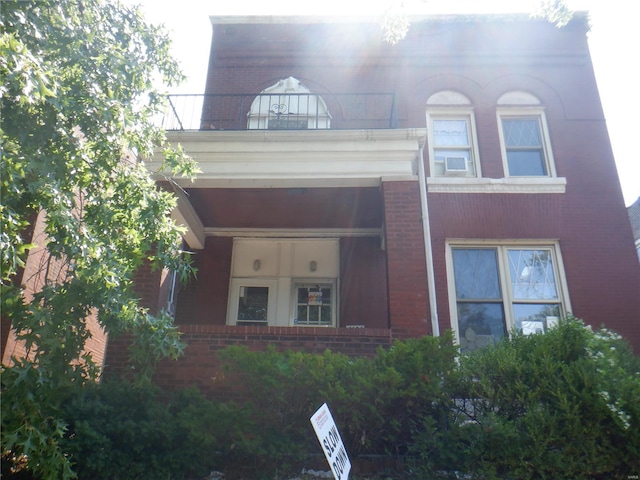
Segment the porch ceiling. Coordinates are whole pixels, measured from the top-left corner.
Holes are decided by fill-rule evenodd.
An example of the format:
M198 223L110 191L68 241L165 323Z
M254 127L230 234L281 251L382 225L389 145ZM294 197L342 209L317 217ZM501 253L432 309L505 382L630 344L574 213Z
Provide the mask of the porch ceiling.
M214 227L230 228L317 229L379 228L382 223L382 205L379 189L375 187L367 188L288 188L266 189L188 189L189 200L205 228Z
M202 172L195 180L172 178L173 188L179 193L179 203L173 217L188 228L186 239L192 248L203 248L206 235L214 229L297 230L360 232L382 231L383 213L379 187L382 181L416 179L418 161L426 133L425 129L398 129L394 130L322 131L192 131L168 132L169 141L182 144L186 152L196 160ZM148 165L155 172L161 167L162 156L158 152Z

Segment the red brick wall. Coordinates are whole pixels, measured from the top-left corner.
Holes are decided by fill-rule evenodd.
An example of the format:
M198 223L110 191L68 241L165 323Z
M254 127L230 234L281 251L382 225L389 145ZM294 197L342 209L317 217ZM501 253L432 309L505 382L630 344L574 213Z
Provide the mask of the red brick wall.
M187 325L179 327L183 334L182 338L188 345L182 358L176 362L168 360L160 362L155 379L156 383L166 389L177 389L195 385L204 393L212 397L227 398L234 395L234 386L224 381L224 377L217 354L221 350L232 345L244 345L253 350L261 350L271 345L280 350L299 350L312 353L322 353L326 350L360 356L374 356L378 347L388 347L392 341L389 329L332 329L317 327L243 327L229 326Z
M188 284L180 289L177 299L176 324L193 324L224 325L226 321L226 315L231 267L231 262L233 247L233 239L229 237L208 237L206 241L204 250L194 251L193 258L194 266L197 270L196 277L190 280Z
M161 270L151 268L150 264L146 263L140 267L134 276L134 287L135 293L139 296L141 305L149 309L149 312L153 315L157 314L166 303L161 302L162 284L163 278L167 274ZM166 301L166 295L164 299Z
M48 282L54 282L64 280L67 270L67 265L64 261L53 259L46 248L48 240L45 232L46 222L45 212L41 212L31 219L32 223L29 232L25 232L25 242L35 243L36 247L29 251L24 267L15 280L23 289L25 301L29 302L38 291ZM107 336L98 323L95 313L92 313L86 320L87 327L91 334L90 338L86 341L84 351L91 354L94 361L98 366L102 364L106 351ZM24 358L28 353L24 343L17 340L14 331L10 329L12 319L2 316L2 364L7 365L11 364L11 357Z
M195 385L204 393L211 397L227 399L235 395L235 386L225 381L218 355L219 350L235 345L243 345L253 350L265 349L270 345L281 351L296 350L320 354L328 350L354 356L373 357L379 347L389 347L392 342L391 331L387 329L375 329L371 328L359 329L347 328L333 329L317 327L245 327L214 325L183 325L178 327L182 334L182 339L187 345L183 356L178 361L164 360L159 362L154 379L155 383L164 389L173 390ZM127 359L130 337L124 336L110 339L109 352L104 372L106 378L128 375Z
M377 237L363 238L346 237L340 240L340 320L341 326L354 325L365 325L369 328L389 328L387 277L385 252L381 248L381 239Z
M419 185L417 181L383 182L382 189L384 197L387 264L389 290L389 311L391 327L397 336L420 336L430 332L426 268Z

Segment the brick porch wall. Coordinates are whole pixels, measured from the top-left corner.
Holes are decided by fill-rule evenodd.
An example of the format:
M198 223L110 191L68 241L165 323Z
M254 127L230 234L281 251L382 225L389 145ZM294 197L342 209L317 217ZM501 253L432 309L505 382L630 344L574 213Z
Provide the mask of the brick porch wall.
M373 357L379 347L389 347L392 342L391 330L387 329L356 328L288 327L246 327L219 325L180 325L179 329L182 333L182 339L187 345L183 356L178 361L164 360L159 362L154 381L157 385L166 390L175 390L195 385L210 398L229 399L236 397L237 387L223 381L218 352L232 345L243 345L255 351L264 350L270 345L281 351L289 350L320 354L328 350L352 356ZM125 372L127 352L130 338L121 337L116 339L110 339L108 364L105 368L105 375L112 378Z

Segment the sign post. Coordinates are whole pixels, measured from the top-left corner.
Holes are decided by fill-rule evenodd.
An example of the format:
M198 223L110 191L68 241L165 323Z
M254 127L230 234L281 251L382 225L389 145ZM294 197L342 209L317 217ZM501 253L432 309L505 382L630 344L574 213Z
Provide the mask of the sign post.
M335 480L348 480L348 476L351 468L351 464L345 448L337 428L328 407L325 402L313 415L310 420L334 476Z

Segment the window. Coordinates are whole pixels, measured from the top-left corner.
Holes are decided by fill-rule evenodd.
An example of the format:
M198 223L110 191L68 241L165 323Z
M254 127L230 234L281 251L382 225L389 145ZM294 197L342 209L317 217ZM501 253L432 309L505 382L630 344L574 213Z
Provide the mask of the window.
M326 129L330 127L331 117L324 101L319 95L313 94L298 80L292 77L288 77L279 81L274 85L262 91L253 101L248 116L247 129L289 130L320 129Z
M232 300L229 307L229 317L235 325L253 326L268 325L275 317L275 295L277 287L277 282L271 279L233 279L231 285L231 296Z
M433 175L437 176L452 175L475 176L475 168L473 150L471 146L470 127L470 121L469 117L455 118L437 118L432 118L433 144Z
M568 307L564 294L566 288L561 280L558 250L555 245L505 245L491 246L462 244L449 246L450 271L453 275L453 281L450 285L450 297L455 303L452 307L452 318L462 351L472 350L493 343L514 329L526 334L542 333L555 324Z
M511 92L502 96L498 102L498 120L505 175L512 177L556 177L545 116L539 100L532 95L525 92Z
M549 176L545 152L543 144L539 117L525 117L501 117L505 154L508 170L510 176Z
M475 177L479 176L479 163L477 157L477 146L474 117L470 102L464 95L451 91L441 91L431 96L427 102L427 126L429 137L429 154L431 177L443 177L450 176Z
M296 284L294 294L295 303L294 308L294 325L319 326L331 326L335 315L334 310L334 289L332 283L319 284L315 283L309 284Z

